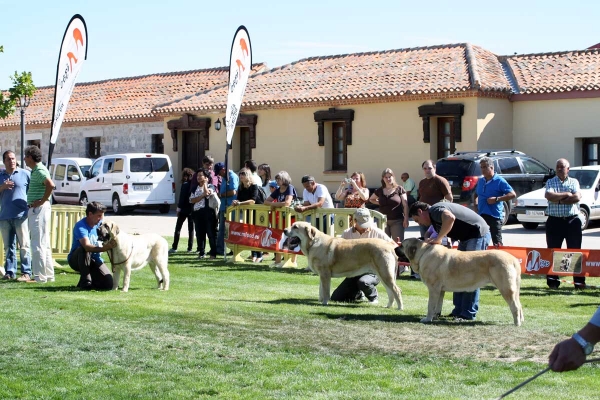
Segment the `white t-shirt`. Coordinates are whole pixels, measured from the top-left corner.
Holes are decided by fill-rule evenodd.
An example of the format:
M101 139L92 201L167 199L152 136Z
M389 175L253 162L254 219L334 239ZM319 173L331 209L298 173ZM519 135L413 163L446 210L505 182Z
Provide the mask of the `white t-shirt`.
M362 235L356 230L352 227L344 231L341 238L348 239L373 238L377 238L385 240L392 243L395 243L384 231L375 226L365 231Z
M257 185L258 187L262 187L263 185L262 180L258 174L256 173L254 173L251 175L253 183Z
M316 183L317 187L314 193L310 193L308 190L304 189L303 194L303 202L309 202L310 205L317 203L319 198L325 198L325 202L323 204L321 208L335 208L330 194L327 189L327 187L321 184L317 184Z

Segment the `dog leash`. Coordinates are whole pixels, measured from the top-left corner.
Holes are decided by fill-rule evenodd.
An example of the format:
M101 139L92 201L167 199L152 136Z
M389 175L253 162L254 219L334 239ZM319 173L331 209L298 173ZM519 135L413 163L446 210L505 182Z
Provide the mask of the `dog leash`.
M123 264L127 262L133 253L133 249L134 249L133 243L132 242L131 249L129 256L123 261L118 263L114 263L112 255L113 249L108 250L107 252L112 266L112 271L114 274L115 270L115 266Z
M526 380L507 392L498 397L496 400L498 400L502 399L524 386L528 383L534 380L543 374L549 371L551 367L546 368L530 378ZM594 359L586 360L583 364L596 362L600 361L600 358L596 358Z

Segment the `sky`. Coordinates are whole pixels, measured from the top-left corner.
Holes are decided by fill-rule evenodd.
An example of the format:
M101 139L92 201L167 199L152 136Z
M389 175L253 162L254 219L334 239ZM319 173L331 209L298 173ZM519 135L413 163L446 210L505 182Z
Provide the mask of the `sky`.
M520 0L452 2L448 1L310 0L290 1L124 0L61 1L31 0L26 2L0 0L0 45L4 45L4 53L0 53L0 90L12 87L11 77L15 72L30 71L36 86L55 85L58 54L66 26L74 14L80 14L85 19L88 31L88 57L78 78L78 83L141 75L228 66L232 39L238 26L245 25L250 35L254 62L265 62L270 69L308 57L469 42L500 55L537 53L584 49L600 42L600 1L538 1Z

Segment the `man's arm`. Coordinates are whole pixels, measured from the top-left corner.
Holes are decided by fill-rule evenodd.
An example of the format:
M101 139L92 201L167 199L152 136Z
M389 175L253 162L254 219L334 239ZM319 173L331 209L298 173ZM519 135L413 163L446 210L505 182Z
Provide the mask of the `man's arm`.
M98 246L94 245L90 242L88 237L84 237L84 238L79 239L79 242L86 252L100 253L113 248L116 246L116 241L112 240L106 243L102 246Z
M586 356L581 346L572 337L557 344L554 348L549 357L549 367L556 372L561 372L578 369L585 362ZM597 344L600 340L600 307L595 313L589 322L578 333L583 339L592 344Z
M456 218L454 214L448 210L444 210L442 214L442 225L439 232L437 237L433 239L428 239L427 242L431 244L441 244L443 238L448 235L452 228Z

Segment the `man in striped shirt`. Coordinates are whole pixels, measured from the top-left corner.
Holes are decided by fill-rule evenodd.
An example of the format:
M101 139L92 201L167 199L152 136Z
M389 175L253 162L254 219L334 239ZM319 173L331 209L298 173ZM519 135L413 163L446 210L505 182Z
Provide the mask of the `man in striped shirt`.
M556 162L556 176L547 181L545 197L548 201L548 218L546 224L546 240L548 248L562 248L562 242L566 240L567 248L572 249L581 249L582 237L582 225L579 215L579 202L581 198L580 186L578 180L568 176L570 165L568 160L561 158ZM558 288L560 285L560 281L556 275L547 275L547 285L551 288ZM575 289L585 289L585 276L574 276Z
M31 250L32 272L37 283L53 282L55 278L51 251L50 238L51 209L50 198L54 185L52 181L48 170L42 163L42 154L40 149L36 146L28 146L24 151L24 161L27 167L31 168L31 176L29 188L27 195L27 202L29 207L28 216L28 223L31 236Z

